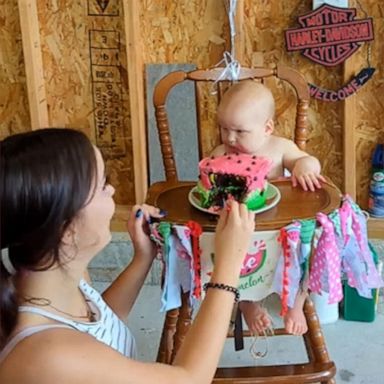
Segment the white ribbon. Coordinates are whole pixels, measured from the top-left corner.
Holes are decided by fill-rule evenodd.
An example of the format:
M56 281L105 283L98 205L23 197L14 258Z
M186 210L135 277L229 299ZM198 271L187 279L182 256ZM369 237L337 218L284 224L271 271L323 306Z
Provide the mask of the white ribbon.
M223 62L225 65L222 72L218 78L215 82L215 83L223 79L235 81L238 80L240 72L241 66L240 68L240 63L236 60L234 58L228 51L225 51L223 55L223 59L217 64L214 66L216 67L220 66Z
M17 271L16 270L13 265L9 257L8 249L2 249L1 252L1 261L4 267L10 275L15 275Z
M236 34L235 25L235 16L236 12L237 0L229 0L229 8L226 0L224 0L226 9L228 16L230 28L231 48L231 55L234 59L235 55L235 48L234 39Z
M219 76L215 81L213 85L213 89L217 89L215 87L218 82L222 80L226 80L237 81L239 77L241 67L239 62L235 58L235 48L234 39L236 34L234 16L235 18L237 0L229 0L229 7L226 0L224 0L225 5L228 15L229 23L230 27L231 47L231 52L225 51L223 54L223 59L214 67L218 67L224 64L224 68ZM211 92L216 94L216 91Z

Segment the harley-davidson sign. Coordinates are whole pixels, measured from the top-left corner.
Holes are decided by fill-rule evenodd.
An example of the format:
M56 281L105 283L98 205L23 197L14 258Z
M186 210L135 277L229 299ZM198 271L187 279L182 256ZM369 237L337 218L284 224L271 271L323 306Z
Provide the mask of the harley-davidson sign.
M370 41L374 39L372 18L355 20L356 12L356 8L340 8L332 6L328 4L324 4L314 11L299 17L298 21L301 27L289 29L285 31L286 46L288 51L293 51L300 50L304 56L320 64L327 66L334 66L344 61L357 50L362 42L366 41Z

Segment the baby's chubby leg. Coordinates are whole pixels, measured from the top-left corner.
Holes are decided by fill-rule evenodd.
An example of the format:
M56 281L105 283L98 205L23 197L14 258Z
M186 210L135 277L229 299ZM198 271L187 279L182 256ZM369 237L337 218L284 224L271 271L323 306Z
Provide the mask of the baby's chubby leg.
M239 308L243 314L244 318L249 330L250 331L259 335L262 335L264 331L270 327L272 323L269 315L265 308L261 304L260 302L254 301L241 301L239 304Z
M289 333L293 335L302 335L306 333L308 329L307 323L304 315L303 308L305 300L308 294L306 291L300 289L296 297L293 308L289 308L287 313L284 317L285 330Z

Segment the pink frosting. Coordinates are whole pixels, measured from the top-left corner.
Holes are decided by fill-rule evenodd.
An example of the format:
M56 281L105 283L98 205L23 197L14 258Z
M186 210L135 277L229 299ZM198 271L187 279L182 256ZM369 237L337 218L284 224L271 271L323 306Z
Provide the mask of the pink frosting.
M230 154L221 156L205 158L201 160L199 164L200 180L202 186L209 190L212 186L209 177L210 173L221 174L231 174L246 177L248 190L250 191L258 189L262 190L265 186L265 180L268 173L271 170L273 162L269 158L255 156L246 154Z

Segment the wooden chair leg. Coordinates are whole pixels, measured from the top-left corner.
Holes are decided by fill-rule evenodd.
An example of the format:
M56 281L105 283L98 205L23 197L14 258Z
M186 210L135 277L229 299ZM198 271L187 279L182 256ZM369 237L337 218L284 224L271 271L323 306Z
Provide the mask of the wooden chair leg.
M334 378L331 379L327 381L322 381L321 384L336 384L336 382Z
M176 353L182 344L192 321L192 309L189 304L189 292L181 294L182 303L181 307L173 310L167 311L165 318L162 332L159 347L156 361L162 363L171 364L173 361Z
M179 309L175 309L173 310L167 311L165 318L161 337L156 361L163 363L170 364L172 360L173 351L174 347L174 336L176 332L176 325L178 320L179 314Z
M185 292L187 293L182 293L181 297L182 301L182 305L179 311L176 327L176 332L173 338L173 351L171 355L171 362L173 362L176 354L183 342L186 334L191 326L192 318L192 309L190 305L189 300L190 292Z
M182 344L192 321L192 309L189 303L189 292L182 294L182 303L181 307L167 312L165 319L157 357L157 362L171 364L173 361L178 350ZM307 298L304 305L304 312L308 326L308 332L304 335L304 339L309 359L311 363L331 363L328 353L318 317L313 303L310 298ZM319 382L322 384L335 384L336 382L334 378ZM333 371L334 376L334 365L330 368L328 368L329 372ZM280 381L284 383L289 381ZM257 374L254 380L261 382L256 380Z
M304 339L310 361L325 363L330 361L329 355L326 346L325 341L320 324L314 305L311 299L308 297L305 302L304 307L304 314L307 322L308 328L308 332L304 335ZM327 381L326 383L332 383Z

